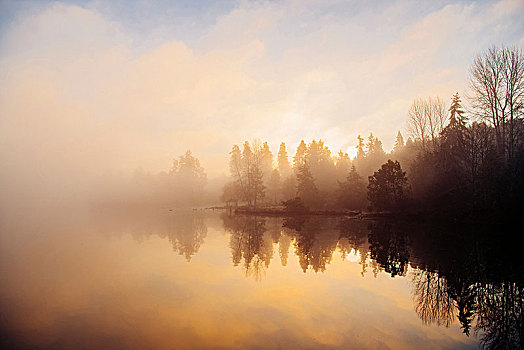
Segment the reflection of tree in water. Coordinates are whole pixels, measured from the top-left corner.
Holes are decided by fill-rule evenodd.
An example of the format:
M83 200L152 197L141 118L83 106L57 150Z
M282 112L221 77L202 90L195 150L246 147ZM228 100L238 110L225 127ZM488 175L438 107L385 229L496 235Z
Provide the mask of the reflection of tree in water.
M506 244L503 238L486 238L482 231L463 227L442 228L431 222L402 224L398 222L384 221L371 222L351 219L339 220L317 217L268 218L252 217L230 217L224 216L224 226L231 234L230 243L235 267L243 262L247 274L259 278L269 265L273 252L273 244L279 244L279 254L282 265L287 265L289 246L293 244L302 270L324 271L338 248L343 259L353 252L360 255L363 274L370 265L376 274L381 269L392 276L406 276L409 263L412 269L409 275L412 286L412 293L415 312L425 324L435 324L448 327L457 319L466 335L476 334L485 348L522 348L524 331L523 311L524 295L524 273L517 248L515 244Z
M338 235L336 231L331 228L333 226L329 220L321 219L314 217L301 217L297 218L289 218L285 220L283 226L295 230L295 253L299 259L299 263L303 271L306 272L308 268L312 268L316 272L321 271L325 271L327 265L331 260L333 254L337 247L338 239Z
M509 349L518 347L521 348L524 344L524 331L523 308L524 295L522 287L518 287L515 283L504 282L496 285L477 286L478 308L479 306L477 328L482 330L481 340L486 347L493 348L502 348Z
M439 325L444 325L447 327L452 324L455 314L455 310L452 298L448 292L448 286L445 279L439 277L438 273L425 270L417 270L412 273L413 295L415 310L417 314L425 324L435 323Z
M370 248L370 255L372 259L376 260L379 265L393 277L398 276L405 276L410 255L409 250L409 237L407 233L397 225L389 222L373 222L368 237Z
M482 344L485 348L502 349L522 348L524 337L523 307L524 297L523 289L515 283L504 282L496 284L478 282L470 285L463 283L449 282L437 273L423 270L416 270L413 274L413 294L415 309L418 315L426 324L433 323L447 326L451 325L456 315L464 333L469 336L472 325L479 336ZM472 324L476 318L476 324Z
M156 235L163 239L168 239L172 244L174 251L184 256L187 261L190 261L192 256L196 254L202 245L207 234L207 227L205 223L205 213L201 211L196 211L183 209L179 209L172 211L153 209L143 209L111 208L106 210L94 212L97 224L102 224L101 231L121 235L123 232L131 234L136 240L141 241L146 237L152 235Z
M184 213L176 214L173 219L172 224L167 236L172 245L174 250L185 257L188 262L190 261L192 256L197 253L207 234L207 228L204 221L203 214L199 212L195 212L191 213Z
M288 258L290 245L292 240L291 234L288 228L283 227L282 223L282 219L277 217L268 217L266 227L268 232L271 237L273 244L278 244L279 250L279 255L282 266L286 266Z
M264 271L269 265L273 252L271 238L266 232L266 219L261 217L253 216L249 216L233 217L223 216L224 228L231 233L230 242L230 246L232 253L232 258L234 266L238 266L242 261L246 272L246 276L254 276L256 280L261 278Z
M493 235L487 235L480 230L469 230L448 228L452 233L435 232L430 235L425 232L418 232L417 236L433 248L428 250L419 243L422 252L421 261L431 262L415 270L412 277L415 309L417 313L425 323L434 323L449 326L456 315L465 335L469 335L472 329L478 335L482 345L486 348L514 349L523 347L524 334L523 305L524 301L522 263L519 259L519 251L504 244L505 240L501 237L494 238Z
M340 233L339 238L338 247L342 254L342 258L345 259L354 250L356 254L360 254L360 261L359 263L362 267L362 276L364 276L366 272L368 256L368 247L369 249L368 241L369 223L365 221L352 219L341 219L336 226ZM371 263L377 273L376 269L377 265L373 259Z

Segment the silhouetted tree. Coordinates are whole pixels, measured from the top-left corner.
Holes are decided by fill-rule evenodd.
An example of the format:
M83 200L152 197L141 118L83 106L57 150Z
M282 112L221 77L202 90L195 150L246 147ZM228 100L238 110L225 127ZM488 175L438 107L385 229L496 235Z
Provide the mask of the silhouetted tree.
M446 110L444 102L438 97L434 98L430 97L426 100L420 98L413 101L408 111L408 129L412 137L420 142L421 148L424 151L430 151L435 144L441 131L443 130L446 119Z
M377 222L372 224L368 237L370 254L371 258L376 260L380 267L381 267L393 277L397 276L403 276L406 274L408 261L410 256L409 249L409 238L406 232L402 231L399 227L388 222Z
M409 191L409 188L405 172L403 172L399 162L388 160L374 175L369 177L368 192L368 198L373 209L384 210L396 210L400 209Z
M492 47L476 57L470 69L470 84L473 91L472 105L476 116L490 122L495 130L497 150L499 154L504 156L505 161L511 160L515 153L515 149L519 138L518 134L520 122L524 115L524 52L518 47Z

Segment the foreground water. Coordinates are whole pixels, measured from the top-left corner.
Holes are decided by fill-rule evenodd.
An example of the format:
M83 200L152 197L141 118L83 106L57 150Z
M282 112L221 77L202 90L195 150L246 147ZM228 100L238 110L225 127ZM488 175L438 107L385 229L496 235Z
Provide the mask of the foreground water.
M312 217L296 218L230 217L222 213L160 210L149 212L101 212L79 215L21 214L2 224L0 252L0 305L2 345L14 348L114 349L129 348L267 349L428 348L474 348L497 345L518 346L522 337L522 269L496 255L500 249L481 241L471 242L468 234L449 231L435 231L428 225Z

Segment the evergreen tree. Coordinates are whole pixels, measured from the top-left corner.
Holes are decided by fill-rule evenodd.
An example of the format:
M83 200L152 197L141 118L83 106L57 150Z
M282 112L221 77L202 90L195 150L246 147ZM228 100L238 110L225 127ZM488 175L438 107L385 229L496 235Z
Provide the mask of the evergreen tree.
M278 169L274 169L271 174L270 180L268 184L269 198L269 200L276 204L279 200L280 199L281 181L281 177L279 172Z
M294 167L297 171L304 163L307 150L307 146L303 139L301 141L298 147L295 155L293 159L294 161Z
M282 178L287 178L291 173L291 166L289 161L285 143L283 141L280 145L278 153L278 169Z
M356 147L357 149L357 159L363 159L366 155L366 154L364 150L364 140L359 134L357 138L358 142L358 143Z
M295 198L297 194L297 191L296 178L294 174L291 174L285 179L281 181L281 196L283 200L289 200Z
M179 157L178 161L174 161L173 167L170 174L175 187L173 189L178 195L178 200L186 204L196 204L200 201L203 194L203 189L207 181L207 177L205 172L198 159L192 155L192 153L189 149L185 154Z
M351 165L351 161L348 154L341 151L339 151L338 156L336 160L336 167L337 181L339 180L343 180L345 176L348 172L350 169Z
M367 150L367 155L374 153L375 149L375 138L371 132L370 135L368 137L368 141L366 145L368 152Z
M243 169L243 164L241 151L238 145L233 145L232 150L230 153L230 157L229 166L231 176L235 185L223 189L228 191L230 193L225 197L234 197L239 199L237 200L247 200L247 180L245 172ZM238 189L239 193L234 195L230 192Z
M191 151L187 150L183 156L180 156L175 169L173 169L174 172L179 174L182 179L187 179L194 183L194 185L198 186L202 186L206 183L207 179L205 174L204 169L200 164L199 160L193 156Z
M320 206L320 199L318 190L315 184L314 179L309 169L309 165L306 161L298 170L297 175L297 196L301 198L305 204L309 207L316 207Z
M375 139L373 143L373 149L372 154L375 156L384 156L385 154L382 143L378 138L379 137L375 137Z
M354 210L359 209L365 208L366 202L366 187L362 177L358 174L354 165L352 165L351 169L344 182L339 182L338 203L341 207Z
M253 205L256 209L257 205L257 200L265 198L265 187L263 179L263 174L258 162L254 162L251 167L250 172L250 189L249 193L252 200Z
M402 135L400 131L398 131L398 132L395 143L393 151L396 152L398 152L402 150L404 146L404 140Z
M463 185L459 183L458 179L464 178L464 174L466 166L466 152L467 136L468 130L466 124L467 120L462 109L459 95L456 93L452 98L451 106L449 110L450 114L448 124L441 133L441 146L438 155L439 185L437 191L440 191L444 185L447 191L451 191L455 192L460 191Z
M242 171L242 177L245 179L244 184L246 195L246 199L249 206L252 206L252 196L254 192L253 189L253 175L252 170L253 172L254 155L251 149L251 147L248 141L244 141L241 163L242 165L241 169Z
M468 117L464 116L464 112L462 109L461 100L459 95L458 92L454 95L453 94L451 105L449 109L450 115L449 120L450 118L449 125L455 126L453 125L460 125L463 127L465 127L467 123Z
M267 142L264 142L263 146L262 147L260 157L261 169L263 173L265 182L268 183L270 180L271 174L273 170L273 155L271 151Z

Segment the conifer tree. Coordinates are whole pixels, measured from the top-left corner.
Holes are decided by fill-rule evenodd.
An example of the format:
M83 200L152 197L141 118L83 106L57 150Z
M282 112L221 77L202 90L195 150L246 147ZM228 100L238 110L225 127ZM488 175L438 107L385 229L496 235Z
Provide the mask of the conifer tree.
M451 105L449 109L450 114L449 119L449 125L455 126L456 125L460 125L465 128L468 119L465 115L464 117L464 112L462 109L461 100L459 95L458 92L454 95L453 94Z
M271 151L267 142L264 142L264 143L261 150L260 157L261 169L263 173L265 182L268 183L270 179L272 171L273 171L273 155Z
M348 209L356 210L365 208L366 202L366 187L362 177L358 174L354 165L353 164L344 182L339 181L338 202L339 206Z
M357 149L357 159L363 159L366 155L365 151L364 150L364 140L360 135L357 136L358 143L356 147Z
M301 198L305 204L309 207L316 207L320 206L320 199L318 190L315 184L314 179L309 169L309 165L306 161L298 170L297 175L297 196Z
M395 143L393 151L395 152L399 152L404 146L404 140L402 135L400 131L398 131L398 132Z
M281 177L279 172L278 169L274 169L271 174L271 176L268 185L269 196L269 200L276 204L279 200L281 196L280 197L281 183Z
M294 163L294 167L297 171L304 163L307 150L307 146L303 139L301 141L298 147L295 155L293 159Z
M281 177L285 178L291 174L291 166L289 161L285 143L283 141L280 145L278 153L278 169L280 173Z
M368 137L368 141L366 145L368 152L367 150L367 155L371 155L375 150L375 138L371 132L370 135Z

